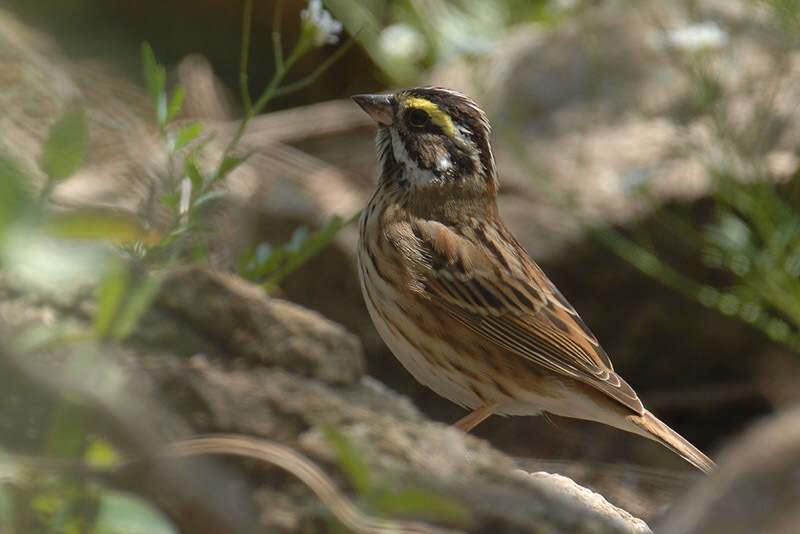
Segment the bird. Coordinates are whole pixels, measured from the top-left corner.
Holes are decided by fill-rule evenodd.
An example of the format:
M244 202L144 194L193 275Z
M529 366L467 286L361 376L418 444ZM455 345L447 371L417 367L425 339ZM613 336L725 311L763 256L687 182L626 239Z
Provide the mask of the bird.
M359 219L358 270L363 298L375 328L389 349L416 380L451 401L471 411L453 426L467 432L491 415L536 415L544 413L599 422L657 441L705 473L714 468L714 461L645 409L638 395L614 370L612 362L581 317L510 232L499 215L497 170L490 140L491 128L485 113L474 100L455 90L427 85L383 94L360 94L351 97L377 124L376 146L379 169L378 184Z

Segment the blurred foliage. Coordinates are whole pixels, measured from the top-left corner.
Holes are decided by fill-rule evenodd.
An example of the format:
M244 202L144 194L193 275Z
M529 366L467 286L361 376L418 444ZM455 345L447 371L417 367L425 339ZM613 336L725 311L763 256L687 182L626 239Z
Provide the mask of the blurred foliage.
M38 198L32 197L26 185L31 181L7 158L0 159L0 270L16 273L33 293L66 283L72 286L107 270L96 316L96 333L71 323L32 327L21 332L13 342L15 347L26 352L41 349L66 340L82 341L127 333L150 297L129 289L128 275L121 262L109 263L112 256L106 243L121 242L116 215L92 213L86 216L79 210L66 214L53 212L48 204L54 182L67 179L80 167L88 147L88 130L83 109L73 108L51 126L40 156L41 167L49 178ZM111 490L93 481L74 477L28 472L4 457L0 443L0 532L119 533L152 532L175 533L166 519L135 496ZM111 444L91 435L88 417L79 405L66 400L49 415L41 442L40 455L67 460L84 458L95 464L111 463L116 454Z
M42 169L52 181L58 181L68 177L75 171L85 156L88 145L88 128L85 113L82 108L75 108L66 112L59 121L52 126L42 149L40 164Z
M295 92L311 84L342 57L353 43L352 39L341 46L306 77L287 84L283 83L293 66L315 47L338 41L339 23L329 17L319 4L309 3L309 9L302 13L302 30L288 56L284 56L280 27L282 1L277 2L274 14L273 47L276 70L271 80L254 102L248 86L248 70L252 9L252 0L247 0L244 6L240 60L240 86L244 115L235 134L224 148L217 164L209 173L199 163L201 152L212 138L212 134L197 142L202 134L202 126L196 122L173 129L172 122L180 111L185 91L179 87L169 94L166 85L166 68L158 63L151 47L146 42L142 47L142 61L145 81L156 112L155 116L164 140L168 158L165 181L172 191L161 197L161 203L173 214L172 224L161 241L154 245L139 247L137 251L145 261L165 261L173 263L206 256L208 247L203 237L213 231L205 216L215 201L225 196L226 192L219 184L253 153L237 154L239 143L250 121L276 98ZM312 234L303 229L297 231L291 243L274 251L261 246L258 254L244 263L251 268L241 272L252 279L258 279L270 290L284 277L299 267L331 241L343 224L336 217L323 231ZM182 165L174 163L182 157Z
M769 174L763 142L769 135L778 114L773 108L773 89L761 90L755 116L742 128L735 128L722 105L728 97L704 51L700 50L680 58L692 81L694 113L707 115L711 119L716 144L726 148L726 154L709 162L706 170L714 183L713 210L710 221L699 227L693 224L691 214L666 207L659 208L659 219L709 270L714 283L703 281L673 264L666 253L658 249L648 234L634 238L609 229L596 230L595 235L612 250L643 272L688 297L725 315L735 317L759 329L772 339L800 352L800 197L800 170L784 180ZM787 30L788 44L800 47L800 2L793 0L758 0L768 7L778 27ZM646 184L639 193L647 196Z
M66 372L93 373L99 368L102 343L123 341L131 332L158 292L161 268L206 257L206 237L212 230L207 223L208 206L226 194L219 184L250 156L237 153L238 143L250 120L275 98L311 83L349 49L343 45L310 76L287 85L280 85L294 63L322 41L335 38L333 22L317 9L304 19L303 31L289 56L281 61L273 80L253 104L244 85L245 114L238 130L211 171L204 170L197 161L213 134L204 136L200 123L175 125L186 93L181 87L168 91L165 67L157 62L154 52L146 42L142 47L143 76L169 159L161 177L170 192L160 200L174 216L167 231L157 232L149 220L138 220L113 211L57 208L50 199L54 186L79 170L89 149L90 133L85 111L77 106L70 108L50 128L38 160L47 181L35 198L30 191L31 177L25 176L9 157L0 157L0 269L13 274L28 292L72 291L88 283L96 287L90 326L74 320L56 320L54 324L37 324L19 332L8 344L27 355L53 348L65 348ZM0 532L119 533L172 533L176 528L163 516L135 496L111 490L92 478L29 471L3 458L0 443ZM65 398L45 422L39 450L30 453L66 461L81 461L94 466L113 466L121 456L112 443L93 433L93 424L79 399ZM324 247L344 225L342 220L335 217L324 230L312 233L300 228L288 245L265 255L263 247L253 266L266 287L272 287ZM118 368L116 378L108 375L99 387L114 388L125 378ZM249 31L250 1L246 4L243 27ZM246 84L247 54L242 52L242 78ZM246 33L241 40L245 51L250 38ZM281 40L276 26L276 44Z
M279 248L273 249L267 242L262 242L253 249L247 252L239 261L238 272L243 277L260 284L268 291L273 291L286 276L300 267L329 244L342 227L347 223L336 215L323 230L311 232L305 227L300 227L295 230L289 242Z
M326 0L326 5L331 11L359 41L365 51L384 75L389 85L408 85L417 82L424 70L457 57L476 57L489 51L494 41L514 25L533 22L553 24L565 19L581 2L554 2L550 0L508 0L489 2L482 0L454 0L450 1L430 0Z

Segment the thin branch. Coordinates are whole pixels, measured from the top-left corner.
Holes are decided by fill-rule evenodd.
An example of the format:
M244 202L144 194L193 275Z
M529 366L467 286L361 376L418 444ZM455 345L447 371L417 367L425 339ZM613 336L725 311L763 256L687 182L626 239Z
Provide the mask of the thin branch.
M320 65L307 77L280 88L276 89L274 96L282 96L301 89L310 85L329 68L343 56L356 41L351 37L347 42L338 49Z

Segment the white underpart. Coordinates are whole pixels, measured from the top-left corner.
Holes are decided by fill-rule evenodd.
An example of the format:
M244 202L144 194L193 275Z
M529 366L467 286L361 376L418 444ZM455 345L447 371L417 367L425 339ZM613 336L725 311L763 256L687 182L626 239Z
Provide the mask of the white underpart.
M473 409L479 408L483 404L474 394L461 383L453 380L452 375L429 363L428 358L410 343L405 336L388 324L373 305L373 298L384 303L384 313L396 317L404 317L404 313L397 305L397 296L393 288L378 275L371 260L363 247L359 245L359 275L362 292L369 314L380 336L392 352L415 379L440 395L460 405ZM403 326L406 335L418 340L424 340L429 336L410 320L405 319ZM447 346L437 346L437 350L448 351ZM373 282L367 287L367 278Z

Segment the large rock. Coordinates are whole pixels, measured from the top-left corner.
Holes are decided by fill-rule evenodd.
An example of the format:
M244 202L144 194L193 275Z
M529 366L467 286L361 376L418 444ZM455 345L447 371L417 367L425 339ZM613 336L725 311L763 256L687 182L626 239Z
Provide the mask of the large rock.
M81 400L78 405L94 414L89 431L110 437L117 446L153 461L111 477L115 483L149 497L188 532L201 532L204 520L210 532L289 532L326 530L331 517L304 485L291 477L277 476L275 469L250 462L188 464L158 459L167 443L196 434L237 433L281 443L305 454L331 474L342 488L348 488L325 428L333 428L348 441L367 467L375 488L421 488L456 501L469 518L450 525L473 532L626 532L650 532L644 523L568 479L543 473L531 474L519 471L514 461L484 441L425 418L408 400L361 373L362 355L352 335L318 315L267 297L261 290L237 278L199 268L183 268L168 274L153 307L126 344L80 345L15 357L12 331L26 331L49 313L51 324L80 320L90 302L85 295L52 316L53 304L46 295L33 300L23 297L8 279L2 280L8 296L2 317L27 317L16 322L0 321L3 343L0 434L6 447L25 450L42 438L40 426L63 393ZM36 428L21 431L34 412ZM307 349L316 357L305 361L299 351ZM193 505L203 510L188 518ZM337 375L329 366L343 368Z
M800 485L797 480L800 467L800 407L794 406L754 425L738 440L725 449L720 456L719 468L715 475L699 484L684 496L664 520L658 532L666 534L689 534L712 533L741 534L755 532L770 534L795 532L800 524Z

